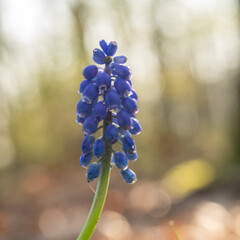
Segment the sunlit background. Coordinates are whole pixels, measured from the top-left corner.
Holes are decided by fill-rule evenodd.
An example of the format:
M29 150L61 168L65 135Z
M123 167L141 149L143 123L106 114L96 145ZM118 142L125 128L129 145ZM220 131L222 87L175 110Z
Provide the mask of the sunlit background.
M135 140L138 148L139 160L129 166L137 173L138 181L133 185L128 185L123 182L117 170L113 168L108 196L103 214L92 240L157 240L162 239L203 240L235 240L240 239L240 72L240 2L236 0L124 0L120 1L108 0L101 1L95 0L84 1L78 0L53 1L41 0L0 0L0 240L71 240L76 238L86 219L94 194L86 182L85 177L86 170L79 166L83 134L80 126L75 123L75 107L80 97L77 93L80 83L83 79L81 73L85 65L93 63L92 50L97 47L99 40L117 41L119 46L118 53L128 56L128 63L133 73L133 84L140 98L138 118L144 130ZM96 188L96 182L91 187Z

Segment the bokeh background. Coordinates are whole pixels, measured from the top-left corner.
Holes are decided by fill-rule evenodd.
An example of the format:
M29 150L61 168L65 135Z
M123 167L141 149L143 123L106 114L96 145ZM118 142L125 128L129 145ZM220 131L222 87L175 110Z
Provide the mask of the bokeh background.
M86 182L85 176L86 170L79 166L83 134L80 127L75 122L75 107L80 97L77 92L80 83L83 79L81 73L85 65L92 64L92 51L101 39L117 41L119 46L118 53L128 55L128 63L133 73L133 84L140 98L138 118L144 130L135 140L137 144L139 160L129 166L137 173L138 182L133 185L126 185L115 168L112 172L109 192L103 214L92 239L105 240L153 240L158 239L207 240L240 240L240 125L240 23L240 2L236 0L124 0L120 1L108 0L101 1L93 0L85 1L77 0L53 1L41 0L0 0L0 240L38 240L49 239L66 240L75 239L86 219L94 194ZM97 187L95 181L91 187Z

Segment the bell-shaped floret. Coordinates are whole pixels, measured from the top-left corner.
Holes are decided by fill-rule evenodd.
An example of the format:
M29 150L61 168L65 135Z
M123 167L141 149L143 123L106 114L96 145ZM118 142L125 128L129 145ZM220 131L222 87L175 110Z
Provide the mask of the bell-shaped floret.
M76 123L80 125L82 125L84 123L85 119L86 118L80 117L78 114L77 116Z
M82 154L81 158L80 156L80 165L83 167L87 167L89 164L93 156L93 153L92 152L89 152L87 153Z
M126 169L128 166L128 160L127 158L122 152L118 151L119 152L115 152L113 155L112 159L112 163L113 163L118 167L116 168L122 169Z
M137 135L141 133L142 131L142 129L139 121L135 118L131 118L131 126L130 130L129 130L131 134Z
M136 150L136 148L134 140L129 136L125 136L121 139L123 146L123 148L125 152L134 153Z
M92 114L96 121L100 122L100 121L105 119L107 115L107 109L104 103L102 102L104 101L100 101L96 103L93 109Z
M97 162L93 162L88 169L87 174L87 181L90 182L94 181L98 176L99 178L100 172L100 164Z
M117 56L113 58L113 60L115 63L122 64L126 63L127 59L127 57L122 55L121 56Z
M83 77L89 80L90 80L96 76L98 72L98 69L96 65L88 65L87 68L86 66L82 72Z
M87 153L91 151L92 151L94 142L95 142L95 140L94 136L89 135L85 135L85 137L84 138L81 146L82 150L83 153Z
M139 100L138 97L138 96L135 90L133 88L132 90L132 94L129 96L137 101Z
M134 115L137 113L138 113L138 108L136 100L132 99L134 98L129 97L127 98L125 98L122 102L123 105L125 110L131 114Z
M77 105L76 114L77 115L81 118L85 119L86 118L91 114L92 110L92 104L89 104L85 102L82 100L80 100Z
M110 75L104 72L102 72L98 74L96 80L96 84L99 89L99 90L103 91L108 89L111 85L111 79Z
M106 107L110 110L118 110L120 108L121 102L120 96L118 94L114 89L109 90L106 94L105 99L105 103Z
M119 137L118 131L117 127L111 124L110 126L109 124L106 128L105 139L111 143L113 144L114 143L118 141Z
M108 45L106 41L105 40L101 40L99 43L100 47L101 47L105 54L107 54Z
M134 162L135 161L138 159L138 156L136 151L132 153L128 152L123 148L123 150L125 154L128 159Z
M91 85L91 81L86 79L82 81L80 85L78 93L83 93L84 90L90 83Z
M124 128L119 128L119 132L120 136L124 137L125 136L130 136L131 138L131 133L127 130L122 129Z
M127 168L128 169L122 170L121 169L120 174L125 182L128 183L132 184L136 182L137 178L136 179L136 175L131 169Z
M101 155L102 157L105 151L105 144L103 139L102 138L98 138L94 144L93 151L94 149L94 154L98 159L99 157L100 159Z
M131 77L131 73L129 68L126 66L116 63L112 63L111 66L110 65L113 74L118 76L124 79L129 79Z
M98 64L104 64L104 61L105 55L103 51L97 48L96 47L93 51L93 60Z
M87 118L86 119L84 122L83 127L83 131L84 133L89 135L95 133L97 129L98 125L98 123L92 115Z
M116 42L115 41L111 41L108 46L107 51L107 56L113 56L116 52L118 47Z
M123 110L122 110L118 112L117 115L117 119L119 126L125 130L127 130L131 128L131 118L132 116L127 112Z
M129 79L125 79L129 84L132 88L132 81ZM130 96L132 94L131 92Z
M114 87L116 88L118 94L126 98L127 97L132 93L130 84L125 80L120 78L117 78L114 83Z
M84 90L82 96L83 101L84 101L89 104L93 103L98 97L98 86L97 88L96 84L92 83L88 85Z

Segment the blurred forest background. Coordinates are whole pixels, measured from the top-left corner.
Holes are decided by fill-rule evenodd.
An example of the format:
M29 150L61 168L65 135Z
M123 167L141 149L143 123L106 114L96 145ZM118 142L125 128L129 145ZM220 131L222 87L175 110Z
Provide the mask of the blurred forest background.
M92 64L92 51L101 39L117 41L119 46L118 53L128 56L128 63L133 73L133 84L140 98L138 118L144 130L135 140L138 148L139 160L130 166L137 174L138 182L133 185L128 185L123 182L116 169L112 171L109 193L102 218L92 239L105 240L153 240L158 239L207 240L240 240L240 107L240 2L236 0L124 0L120 1L74 0L57 1L37 0L0 0L0 240L38 240L49 239L66 240L75 239L85 221L94 194L86 183L85 176L86 171L79 166L83 134L80 126L75 123L75 107L80 97L77 92L80 83L83 79L81 73L85 65ZM91 186L96 187L95 181Z

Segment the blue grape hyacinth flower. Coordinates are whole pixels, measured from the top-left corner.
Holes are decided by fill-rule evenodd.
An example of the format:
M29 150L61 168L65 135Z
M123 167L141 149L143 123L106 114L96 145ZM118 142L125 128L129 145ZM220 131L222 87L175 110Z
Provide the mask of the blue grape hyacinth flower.
M136 175L129 167L129 160L132 162L138 159L135 142L132 137L139 134L143 129L135 116L138 112L138 96L136 92L133 88L132 79L131 81L132 74L130 68L125 65L127 57L123 55L115 56L118 46L114 40L109 43L102 39L99 43L100 47L93 50L93 59L96 64L104 65L104 68L93 65L86 66L82 71L83 79L80 85L78 93L81 94L81 99L77 104L76 112L77 118L76 122L83 125L84 138L81 146L82 152L80 159L80 165L83 167L89 167L87 171L87 178L88 182L94 181L101 174L101 163L106 160L107 156L112 158L111 163L118 168L123 179L127 183L133 183L137 180ZM114 144L120 144L122 147L122 151L117 151L113 150ZM102 128L103 134L95 140L95 133ZM93 158L97 160L91 164L90 163Z
M83 77L84 77L89 80L93 79L97 74L98 73L98 69L96 65L90 65L86 67L85 67L83 71L82 72Z
M112 144L116 143L118 141L119 137L119 133L118 129L115 125L111 124L112 125L108 125L106 128L105 139Z
M97 162L93 162L88 169L87 174L87 181L90 182L94 181L98 176L99 178L100 172L100 164Z
M91 152L87 152L89 153L83 153L81 157L80 158L80 165L83 167L87 167L89 164L93 156L93 153Z
M94 155L98 158L102 157L105 151L105 144L103 139L102 138L98 138L95 143L94 146Z
M85 135L85 137L84 138L81 146L82 150L83 153L87 153L92 151L94 142L95 142L95 140L94 136L89 135Z
M122 170L121 169L120 173L123 178L123 180L127 183L134 183L136 180L136 175L131 169L127 168L128 169Z
M123 170L127 168L128 166L128 161L127 157L123 153L119 151L120 152L115 152L113 155L112 159L112 163L116 165L117 167L118 168Z

